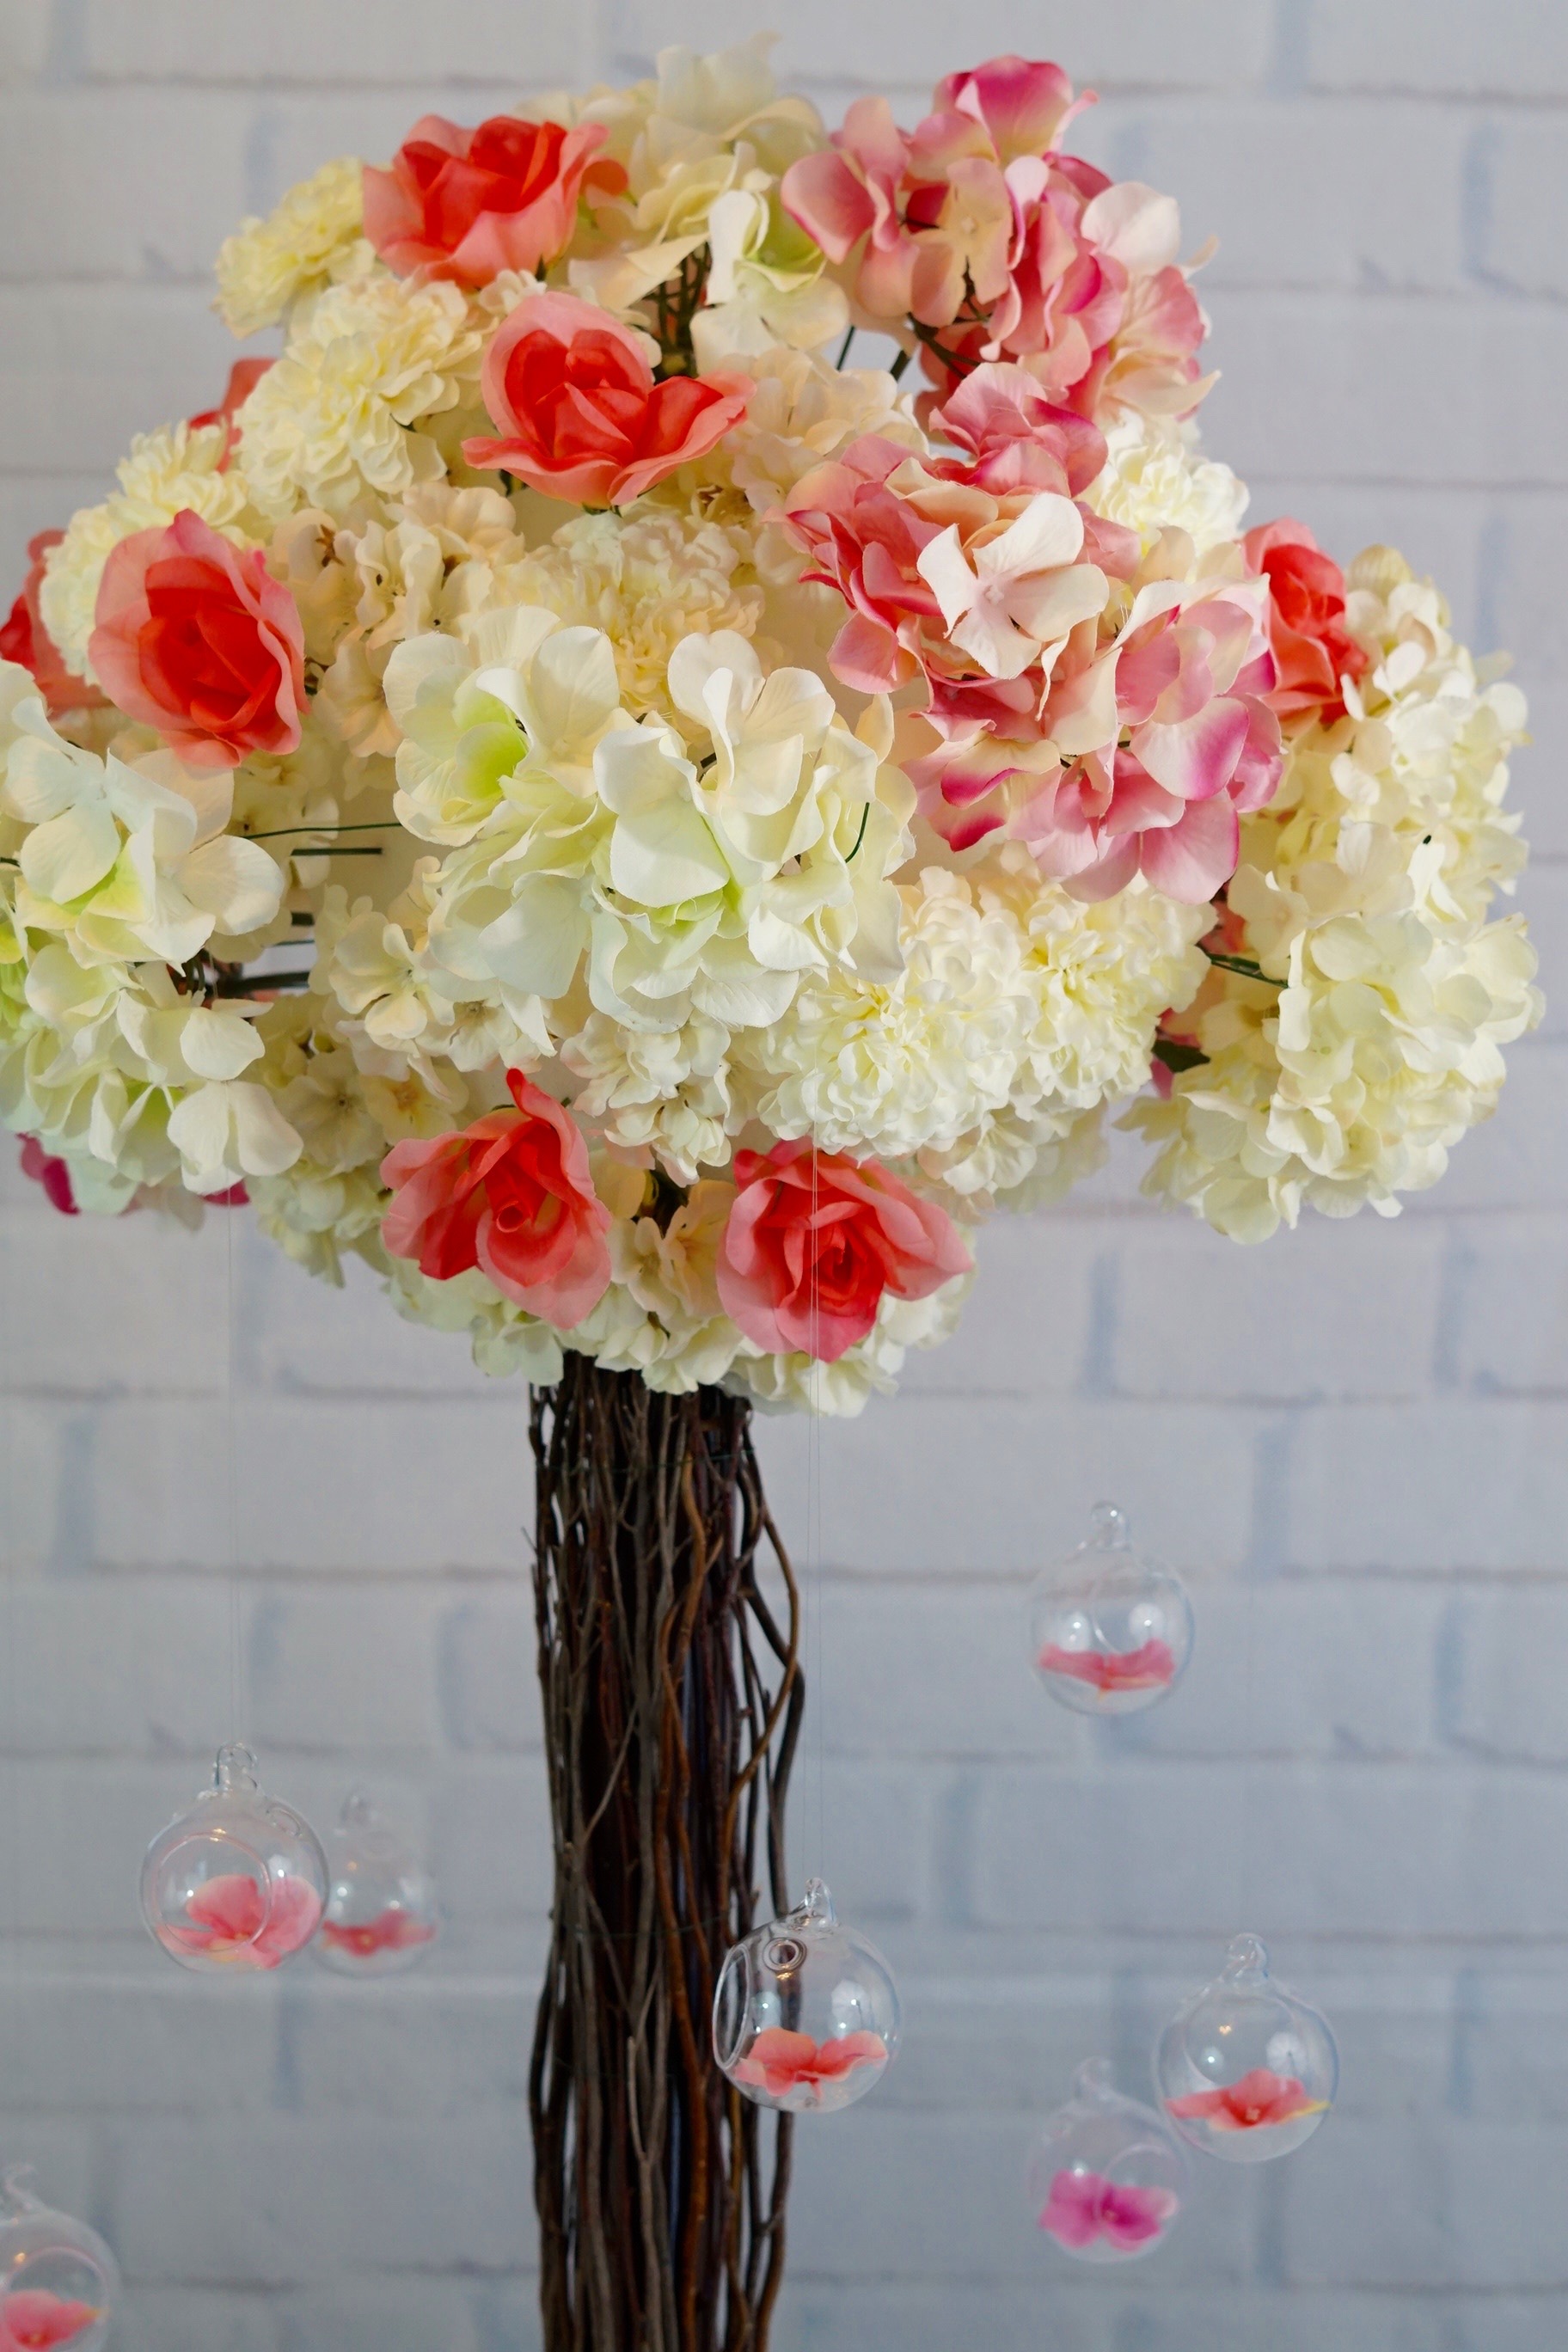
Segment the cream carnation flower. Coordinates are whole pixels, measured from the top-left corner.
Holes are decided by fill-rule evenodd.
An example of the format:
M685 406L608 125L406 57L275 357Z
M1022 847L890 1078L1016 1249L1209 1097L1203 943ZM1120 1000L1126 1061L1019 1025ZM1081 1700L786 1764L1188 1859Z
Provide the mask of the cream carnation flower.
M984 913L963 876L931 867L900 891L902 969L891 979L872 982L841 968L805 981L788 1016L771 1030L743 1033L734 1049L759 1081L755 1112L771 1131L785 1139L811 1135L820 1150L898 1159L952 1142L1007 1100L1017 1067L1018 1042L1030 1026L1035 1008L1023 972L1023 944L1017 925L1005 912Z
M281 359L263 376L240 412L240 461L255 504L268 516L282 517L302 503L344 517L367 490L390 500L404 497L416 483L439 480L447 469L435 439L411 428L474 394L482 342L460 290L446 281L417 286L379 274L331 288L311 304L293 331Z
M650 712L677 725L682 723L666 686L669 661L677 645L689 635L732 631L748 637L754 633L763 602L762 589L745 577L752 553L746 534L673 510L644 507L623 518L608 514L580 517L557 530L550 543L497 572L497 600L541 606L570 625L597 628L610 639L624 702L637 716Z
M363 274L374 266L374 256L363 238L363 164L353 157L337 159L289 190L268 219L249 217L224 242L217 257L218 310L232 332L242 338L278 322L293 303L350 275Z
M1216 546L1238 539L1249 498L1246 485L1226 466L1200 456L1196 426L1126 412L1107 432L1108 460L1104 470L1086 494L1086 502L1098 512L1137 531L1146 553L1163 529L1178 528L1189 535L1200 558Z
M220 470L227 443L226 427L178 425L137 437L117 468L120 490L100 505L77 510L61 541L47 552L39 604L46 628L71 672L93 679L88 654L104 564L114 546L134 532L167 524L183 509L194 510L216 531L241 546L261 532L260 520L251 510L245 482L239 472Z
M837 370L826 359L803 352L776 348L748 365L757 385L742 419L726 436L706 466L722 465L759 516L781 506L797 481L816 466L839 455L856 437L877 434L922 455L930 446L914 415L914 393L901 393L890 373L864 369Z

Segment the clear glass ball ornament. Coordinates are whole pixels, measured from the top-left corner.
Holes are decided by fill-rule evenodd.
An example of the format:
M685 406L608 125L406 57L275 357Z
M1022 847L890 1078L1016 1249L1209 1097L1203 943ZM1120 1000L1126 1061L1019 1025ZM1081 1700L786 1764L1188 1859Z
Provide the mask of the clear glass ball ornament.
M1116 2093L1110 2062L1099 2057L1084 2063L1076 2074L1072 2098L1047 2119L1031 2158L1027 2179L1029 2198L1039 2229L1072 2257L1100 2265L1139 2259L1155 2251L1173 2229L1189 2191L1190 2164L1180 2141L1153 2108Z
M1143 1559L1131 1545L1126 1518L1118 1507L1100 1502L1091 1513L1091 1536L1062 1562L1043 1573L1031 1590L1030 1614L1032 1656L1038 1675L1056 1698L1077 1712L1103 1716L1136 1712L1163 1699L1179 1678L1190 1658L1194 1637L1193 1612L1183 1584L1173 1573Z
M31 2167L6 2168L0 2190L0 2352L30 2352L30 2347L68 2347L68 2352L98 2352L109 2344L121 2287L117 2264L107 2244L86 2223L46 2207L35 2194Z
M322 1964L342 1974L359 1977L396 1973L416 1966L438 1937L441 1923L434 1880L363 1795L355 1791L345 1801L337 1827L328 1832L325 1842L329 1870L329 1892L325 1913L313 1949Z
M793 2113L831 2113L847 2107L867 2095L894 2061L900 2042L901 2010L895 1981L886 1960L866 1937L839 1924L826 1884L812 1878L802 1904L733 1946L725 1960L715 1993L712 2042L718 2064L730 2081L756 2104Z
M256 1777L256 1758L244 1747L226 1746L217 1754L213 1785L152 1842L142 1865L140 1897L144 1919L156 1942L179 1964L198 1972L246 1972L275 1969L309 1943L321 1923L328 1895L327 1861L316 1833L296 1811L263 1793Z
M1189 2144L1228 2163L1256 2164L1292 2153L1314 2134L1332 2105L1338 2084L1338 2054L1332 2032L1321 2015L1268 1976L1267 1948L1257 1937L1244 1934L1232 1941L1222 1974L1183 2005L1163 2031L1155 2052L1154 2074L1164 2113Z

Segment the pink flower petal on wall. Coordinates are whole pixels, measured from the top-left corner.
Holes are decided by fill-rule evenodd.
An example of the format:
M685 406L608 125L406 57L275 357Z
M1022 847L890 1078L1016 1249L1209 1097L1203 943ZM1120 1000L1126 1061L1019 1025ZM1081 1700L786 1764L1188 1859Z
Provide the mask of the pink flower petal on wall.
M1325 2111L1328 2102L1311 2099L1298 2078L1279 2076L1267 2068L1256 2068L1224 2088L1194 2093L1166 2103L1169 2114L1181 2120L1201 2121L1215 2131L1238 2132L1281 2125Z
M1155 1638L1130 1653L1094 1650L1074 1651L1051 1643L1042 1650L1038 1663L1042 1672L1061 1675L1088 1684L1102 1695L1166 1686L1174 1679L1175 1661L1170 1646Z

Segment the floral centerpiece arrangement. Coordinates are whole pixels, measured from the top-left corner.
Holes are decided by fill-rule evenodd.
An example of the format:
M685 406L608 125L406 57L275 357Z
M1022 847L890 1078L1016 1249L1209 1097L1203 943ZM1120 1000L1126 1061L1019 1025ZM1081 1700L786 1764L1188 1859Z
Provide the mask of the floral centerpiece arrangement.
M1441 594L1381 546L1342 567L1294 520L1247 521L1244 485L1199 445L1206 326L1170 197L1099 171L1063 143L1082 105L1058 68L1007 56L943 79L913 131L866 96L832 136L751 45L713 58L668 52L654 80L511 103L473 127L426 117L385 167L331 162L221 248L218 308L239 337L277 331L271 355L240 359L221 403L136 439L110 497L39 539L0 654L0 1108L58 1206L93 1211L247 1199L264 1232L318 1276L365 1259L405 1317L470 1333L479 1362L557 1398L554 1441L539 1422L544 1525L610 1512L588 1554L686 1560L696 1589L739 1507L743 1563L766 1519L742 1461L749 1402L851 1412L953 1327L987 1215L1051 1201L1098 1162L1114 1114L1150 1147L1146 1187L1247 1242L1311 1209L1393 1213L1497 1101L1506 1046L1539 1013L1522 921L1490 914L1524 857L1504 793L1523 699L1454 641ZM677 1530L673 1486L638 1535L616 1496L649 1450L648 1395L734 1406L706 1538ZM668 2276L722 2271L752 2325L782 2241L716 2187ZM611 1443L588 1376L640 1375L635 1413ZM697 2057L669 2162L690 2185L692 2116L719 2096ZM741 1709L762 1752L781 1721L749 1685ZM558 1829L592 1772L555 1760ZM542 2092L542 2162L571 2137ZM758 2231L743 2281L724 2231Z

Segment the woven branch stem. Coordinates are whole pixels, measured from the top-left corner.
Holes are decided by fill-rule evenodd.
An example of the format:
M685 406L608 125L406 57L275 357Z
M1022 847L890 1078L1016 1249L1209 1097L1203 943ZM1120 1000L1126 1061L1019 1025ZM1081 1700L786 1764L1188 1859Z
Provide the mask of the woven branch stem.
M716 1978L729 1945L788 1907L783 1811L804 1706L798 1589L763 1495L745 1402L711 1389L671 1398L572 1354L557 1386L533 1392L531 1425L536 1479L536 1612L555 1866L551 1954L537 2017L530 2085L545 2352L765 2352L783 2269L792 2119L763 2113L727 2084L712 2059L710 2022Z

